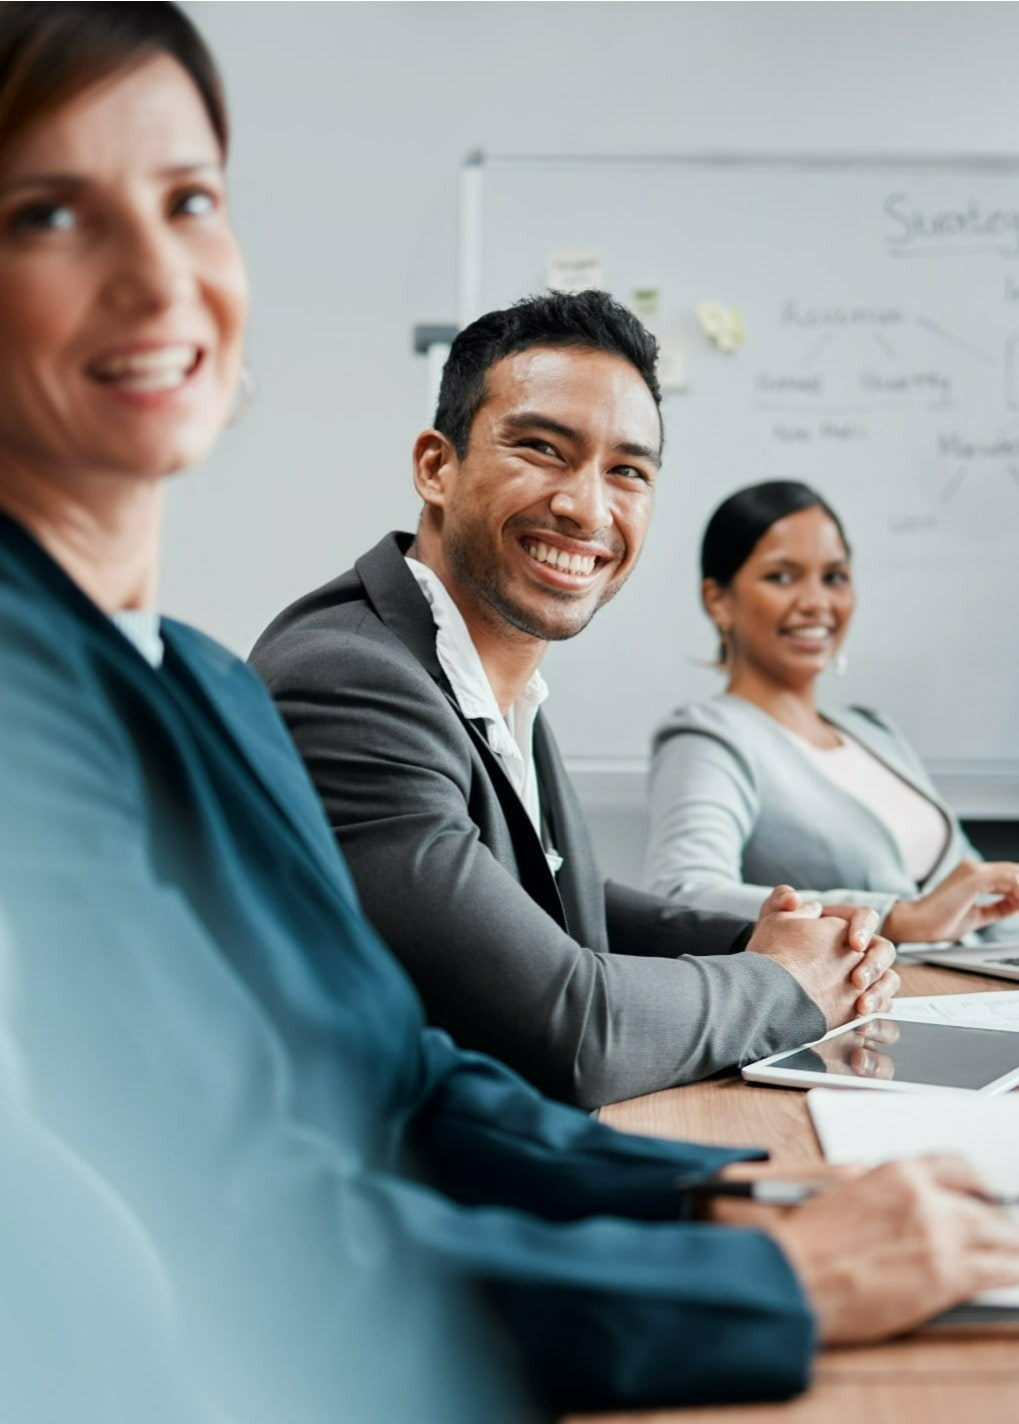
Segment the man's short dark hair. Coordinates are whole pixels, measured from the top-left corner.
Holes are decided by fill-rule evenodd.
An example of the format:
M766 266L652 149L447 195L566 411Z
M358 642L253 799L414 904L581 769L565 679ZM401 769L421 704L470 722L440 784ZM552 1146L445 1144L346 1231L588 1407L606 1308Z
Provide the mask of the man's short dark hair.
M434 425L451 442L462 459L467 452L472 424L485 396L486 373L494 364L509 356L534 347L574 347L602 351L622 357L640 373L659 408L662 400L656 373L658 343L633 314L604 291L590 290L573 294L552 292L522 299L509 308L488 313L467 326L456 336L443 371Z

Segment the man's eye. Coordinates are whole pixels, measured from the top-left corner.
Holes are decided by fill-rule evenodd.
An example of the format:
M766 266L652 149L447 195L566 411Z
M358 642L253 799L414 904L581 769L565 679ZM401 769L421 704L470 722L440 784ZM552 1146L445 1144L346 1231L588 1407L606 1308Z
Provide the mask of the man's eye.
M190 188L176 195L172 204L172 214L193 217L205 217L214 214L218 207L218 196L205 188Z
M22 207L14 216L12 224L15 231L23 232L42 231L66 231L76 226L76 215L69 204L49 201L37 201Z
M627 465L615 466L615 473L623 475L625 478L650 484L651 480L647 472L639 467Z
M531 449L539 453L551 456L555 456L557 453L554 447L547 441L536 438L527 438L519 442L520 446L527 449Z
M825 581L830 584L841 585L845 585L849 583L849 576L847 572L843 571L830 571L825 577Z

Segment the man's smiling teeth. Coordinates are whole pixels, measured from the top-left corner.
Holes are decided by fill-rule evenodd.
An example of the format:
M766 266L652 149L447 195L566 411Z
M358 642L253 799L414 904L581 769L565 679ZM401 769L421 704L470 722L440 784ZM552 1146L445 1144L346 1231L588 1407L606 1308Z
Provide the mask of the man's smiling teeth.
M526 552L538 562L546 563L552 567L564 572L577 575L590 575L594 570L597 561L594 555L569 554L540 542L525 544Z
M90 368L90 373L103 382L138 391L154 391L174 388L183 384L197 363L199 355L198 348L191 345L179 345L115 355L93 364Z

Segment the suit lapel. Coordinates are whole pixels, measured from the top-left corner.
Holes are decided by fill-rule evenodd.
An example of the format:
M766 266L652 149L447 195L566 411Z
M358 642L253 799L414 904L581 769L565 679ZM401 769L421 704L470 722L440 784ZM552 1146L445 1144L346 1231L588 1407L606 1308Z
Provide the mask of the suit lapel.
M393 532L355 563L355 570L360 578L369 602L380 619L447 694L452 692L436 655L434 622L428 602L405 562L405 555L412 542L412 535Z
M821 715L849 736L858 741L869 753L920 795L930 802L950 824L950 814L929 783L918 779L914 770L906 764L900 753L893 736L875 727L868 726L865 717L859 716L851 723L846 719L824 708Z
M468 733L487 774L507 822L525 889L565 929L568 919L539 836L517 792L505 772L501 762L489 746L484 727L464 717L436 655L434 621L430 606L405 562L405 554L413 539L409 534L390 534L354 564L368 599L379 618L429 674ZM545 796L544 781L538 768L543 804Z
M505 771L499 757L490 749L484 724L464 718L453 696L447 692L447 700L470 735L475 748L485 767L510 831L522 880L529 894L563 927L567 928L567 916L556 880L550 869L542 842L520 797ZM544 806L546 793L539 770L540 795Z
M930 789L918 783L913 772L905 765L891 736L869 723L865 716L858 715L852 722L827 708L821 708L821 716L864 746L866 750L926 799L931 800Z
M557 888L565 907L567 922L574 937L591 946L598 947L605 935L602 923L604 894L595 856L581 811L554 741L541 713L535 721L535 759L541 787L542 802L555 848L564 859L557 880ZM591 917L592 906L596 907L594 922Z
M857 716L852 723L825 708L821 710L824 718L856 740L877 760L936 808L945 822L946 834L943 850L922 884L920 889L937 882L948 862L955 859L956 846L951 813L927 784L918 781L914 771L905 764L892 736L868 725L865 716ZM908 875L899 844L882 818L863 802L865 809L880 828L903 868L903 873Z

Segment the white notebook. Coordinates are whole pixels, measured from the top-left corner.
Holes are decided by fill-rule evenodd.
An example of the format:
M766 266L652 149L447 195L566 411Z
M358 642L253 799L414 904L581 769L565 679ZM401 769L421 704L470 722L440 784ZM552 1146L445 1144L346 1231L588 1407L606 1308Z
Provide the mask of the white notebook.
M817 1088L807 1094L808 1109L824 1155L829 1162L875 1165L886 1161L932 1153L949 1153L965 1157L977 1168L993 1191L1005 1195L1019 1195L1019 1092L995 1098L953 1093L899 1096ZM1019 1308L1019 1287L981 1293L973 1302L982 1306Z

